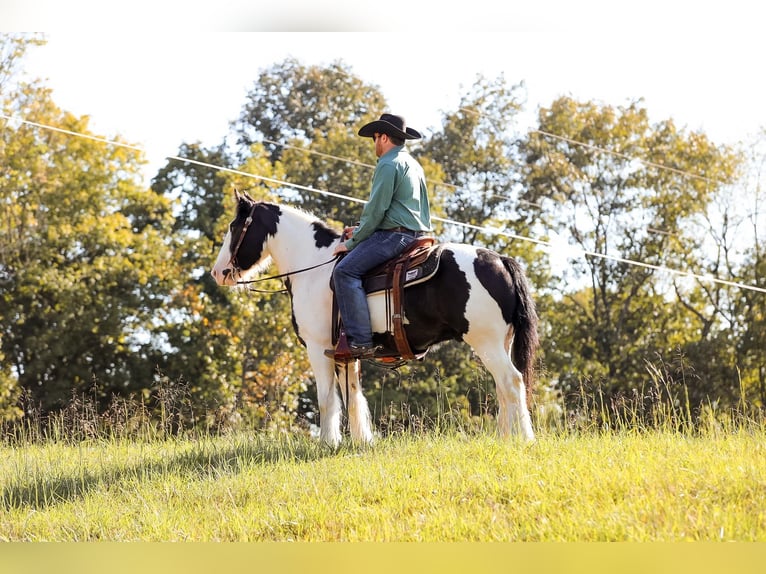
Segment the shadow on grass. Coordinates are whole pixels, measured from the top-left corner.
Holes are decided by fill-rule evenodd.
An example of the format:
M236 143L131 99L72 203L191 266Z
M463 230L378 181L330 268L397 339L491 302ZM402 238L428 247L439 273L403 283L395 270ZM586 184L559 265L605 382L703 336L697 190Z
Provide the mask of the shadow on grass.
M176 475L196 479L226 475L235 475L251 468L282 463L309 463L329 457L341 456L353 450L350 445L335 450L308 439L274 439L255 436L231 441L224 439L204 439L177 443L167 442L167 453L158 452L151 455L151 460L130 465L105 467L99 470L81 468L67 475L59 476L46 475L22 477L15 483L3 485L0 497L0 509L5 510L28 508L38 510L80 499L97 488L129 482L147 482L159 477ZM105 444L103 449L109 449L111 445Z

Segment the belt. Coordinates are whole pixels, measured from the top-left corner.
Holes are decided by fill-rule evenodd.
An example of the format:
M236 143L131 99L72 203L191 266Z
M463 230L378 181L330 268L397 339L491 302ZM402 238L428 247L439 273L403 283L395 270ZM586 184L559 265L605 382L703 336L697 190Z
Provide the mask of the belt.
M402 227L397 227L381 230L383 231L396 232L413 236L418 237L426 234L430 232L418 230L412 230Z

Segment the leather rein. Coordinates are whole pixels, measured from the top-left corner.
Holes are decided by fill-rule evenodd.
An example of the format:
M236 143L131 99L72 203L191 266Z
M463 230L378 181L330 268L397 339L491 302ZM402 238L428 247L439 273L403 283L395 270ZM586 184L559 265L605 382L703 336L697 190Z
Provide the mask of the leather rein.
M237 281L237 285L247 285L275 279L279 279L306 272L331 263L337 260L339 256L337 255L329 260L312 266L276 275L245 281ZM263 293L272 293L287 292L287 288L276 290L261 290L250 287L249 290L251 291Z

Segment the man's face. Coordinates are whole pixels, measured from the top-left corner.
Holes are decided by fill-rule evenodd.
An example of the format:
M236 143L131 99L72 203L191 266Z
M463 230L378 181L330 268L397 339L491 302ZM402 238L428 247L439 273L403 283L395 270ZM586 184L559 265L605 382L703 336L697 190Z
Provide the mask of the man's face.
M374 143L376 156L379 157L384 154L383 145L387 137L385 134L375 133L373 136Z

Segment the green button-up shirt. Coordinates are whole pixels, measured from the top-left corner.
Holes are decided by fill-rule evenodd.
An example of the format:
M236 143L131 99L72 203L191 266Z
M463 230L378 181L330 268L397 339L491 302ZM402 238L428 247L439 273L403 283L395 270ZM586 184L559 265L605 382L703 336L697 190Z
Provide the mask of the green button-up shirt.
M397 146L390 150L379 158L373 175L370 198L363 210L359 223L350 239L344 243L350 251L375 231L401 227L412 230L431 231L430 210L425 177L422 167L403 146Z

